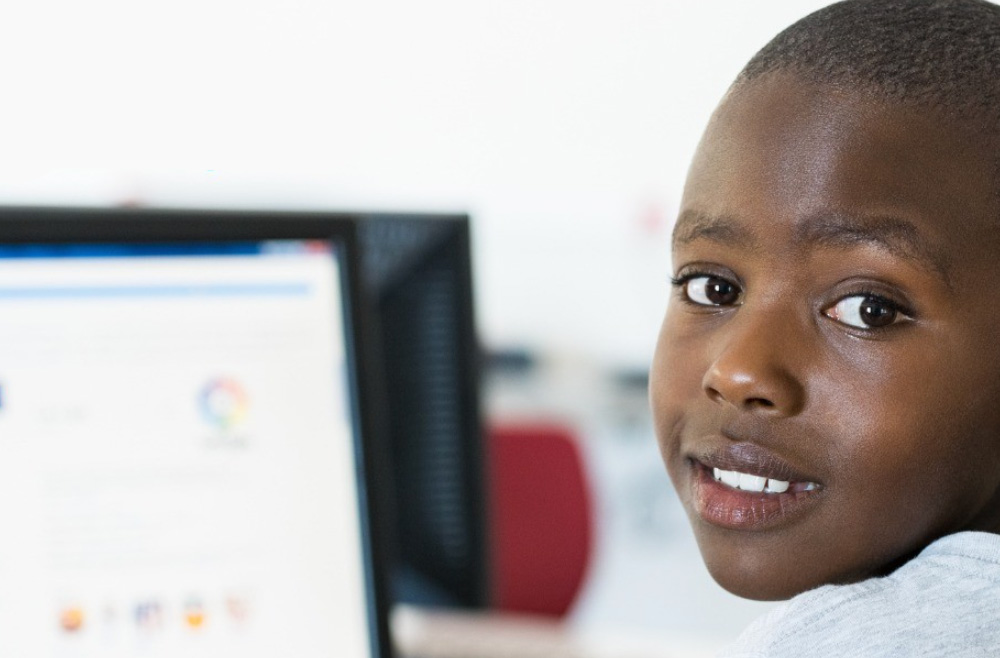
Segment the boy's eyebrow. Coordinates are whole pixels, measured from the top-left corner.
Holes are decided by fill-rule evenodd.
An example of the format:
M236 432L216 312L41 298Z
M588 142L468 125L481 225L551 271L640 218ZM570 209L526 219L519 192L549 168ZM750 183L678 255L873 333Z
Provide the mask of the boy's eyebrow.
M727 245L751 249L756 248L756 239L752 232L739 222L731 217L721 216L713 216L694 209L685 209L679 216L674 228L672 238L674 246L687 244L698 239L705 239Z
M795 228L795 243L800 244L840 247L868 244L879 247L891 254L914 263L918 266L936 273L949 285L947 261L923 239L915 225L902 218L889 215L856 215L826 212L802 219Z
M888 215L859 215L826 212L803 218L797 223L794 239L796 245L847 247L866 244L877 246L893 255L915 263L919 267L936 273L950 286L947 261L924 240L914 224L899 217ZM757 238L745 225L732 217L711 215L694 209L686 209L679 216L673 232L673 246L684 245L700 239L754 251L758 246Z

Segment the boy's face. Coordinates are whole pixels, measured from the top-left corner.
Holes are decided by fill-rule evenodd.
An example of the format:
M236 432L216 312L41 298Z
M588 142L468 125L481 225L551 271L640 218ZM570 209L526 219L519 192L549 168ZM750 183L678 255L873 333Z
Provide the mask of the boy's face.
M713 118L692 165L674 238L673 256L676 285L661 332L651 376L651 394L662 455L691 520L709 571L728 590L753 599L784 598L825 583L853 581L890 570L938 536L963 529L1000 531L1000 275L993 165L986 150L957 125L916 110L878 103L854 93L811 85L783 72L759 78L727 99Z

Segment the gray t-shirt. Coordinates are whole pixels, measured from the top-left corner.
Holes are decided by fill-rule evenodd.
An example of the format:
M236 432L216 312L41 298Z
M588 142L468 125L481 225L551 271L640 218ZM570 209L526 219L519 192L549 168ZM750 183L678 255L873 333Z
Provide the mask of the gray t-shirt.
M925 656L972 657L1000 656L1000 535L981 532L961 532L936 540L913 559L888 576L848 585L827 585L798 595L751 624L735 643L720 653L718 658L802 658L806 656L913 657Z

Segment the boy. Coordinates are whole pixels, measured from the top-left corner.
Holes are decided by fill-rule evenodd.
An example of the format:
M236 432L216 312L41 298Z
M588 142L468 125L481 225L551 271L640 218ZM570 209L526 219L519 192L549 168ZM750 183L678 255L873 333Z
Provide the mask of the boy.
M691 520L703 557L715 580L745 598L791 600L750 627L726 656L1000 656L1000 305L995 301L1000 279L1000 7L976 0L851 0L825 8L788 28L750 61L714 114L692 163L673 240L674 286L651 373L651 395L662 456Z

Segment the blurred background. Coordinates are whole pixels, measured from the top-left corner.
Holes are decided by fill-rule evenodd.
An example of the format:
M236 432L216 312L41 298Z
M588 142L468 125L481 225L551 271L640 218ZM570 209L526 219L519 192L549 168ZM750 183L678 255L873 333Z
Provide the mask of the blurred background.
M746 60L780 29L826 2L778 0L767 1L594 0L349 2L337 0L94 0L87 3L38 0L0 9L0 200L1 204L190 207L447 212L470 215L478 333L489 359L482 392L484 417L489 427L555 428L580 457L591 525L582 575L562 616L574 627L599 634L633 638L688 634L710 646L726 642L768 606L733 598L714 585L704 570L658 456L647 407L645 376L668 295L669 238L689 160L711 111Z

